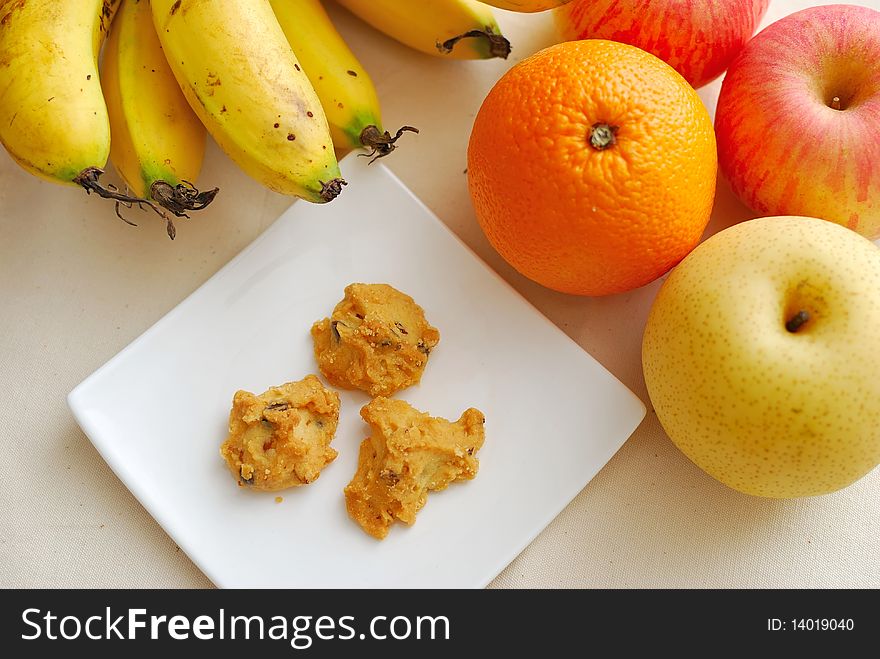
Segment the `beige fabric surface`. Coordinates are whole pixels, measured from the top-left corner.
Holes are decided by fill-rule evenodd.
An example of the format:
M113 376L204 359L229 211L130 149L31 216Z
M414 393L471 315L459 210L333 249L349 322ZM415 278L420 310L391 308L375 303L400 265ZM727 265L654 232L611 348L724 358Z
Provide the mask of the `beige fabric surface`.
M200 181L223 189L212 209L180 225L176 242L169 242L158 219L137 212L138 229L122 224L105 201L30 178L0 152L0 379L4 401L0 406L0 502L0 586L205 587L211 585L113 474L74 422L64 397L76 385L190 293L266 228L292 201L265 190L238 171L212 143ZM666 438L652 411L626 445L565 510L494 582L492 587L866 587L880 587L880 470L840 493L807 500L773 501L743 496L720 485L692 465ZM648 403L640 366L640 341L644 320L659 283L608 299L583 299L549 292L519 276L495 254L476 225L466 189L465 153L470 127L485 92L509 66L555 39L550 17L498 14L516 49L509 61L451 62L412 53L334 8L333 15L378 84L388 128L407 123L423 129L421 135L406 135L387 165L473 249L534 304ZM710 233L750 216L721 181ZM814 2L774 1L764 23ZM712 110L719 82L702 89L701 95ZM880 8L880 1L858 3Z

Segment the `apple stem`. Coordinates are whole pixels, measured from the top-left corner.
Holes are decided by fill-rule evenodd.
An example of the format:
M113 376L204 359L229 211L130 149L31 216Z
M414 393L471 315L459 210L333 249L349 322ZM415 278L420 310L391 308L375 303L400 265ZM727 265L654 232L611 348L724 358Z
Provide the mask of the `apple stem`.
M597 150L604 150L613 146L616 142L616 135L620 127L601 122L592 125L589 137L589 142L592 147Z
M841 110L841 100L839 96L836 96L832 98L831 104L831 108L837 110Z
M786 322L785 327L788 332L795 333L806 323L810 320L810 314L805 310L800 310Z

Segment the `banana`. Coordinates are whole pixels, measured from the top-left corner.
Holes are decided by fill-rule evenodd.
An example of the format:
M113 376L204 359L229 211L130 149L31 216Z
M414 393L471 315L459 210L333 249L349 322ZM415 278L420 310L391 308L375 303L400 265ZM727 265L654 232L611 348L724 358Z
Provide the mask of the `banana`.
M371 149L369 156L382 157L394 150L396 141L404 131L419 132L410 126L402 127L394 137L382 129L380 105L375 88L369 76L336 30L319 0L270 0L274 12L296 56L317 93L328 120L334 145L341 150L364 147Z
M566 4L572 0L480 0L485 3L499 8L511 11L528 13L539 12L552 9Z
M0 0L0 140L17 163L31 173L50 181L67 184L78 183L82 172L100 171L107 161L110 149L110 130L107 110L100 86L97 63L99 52L119 0Z
M110 158L121 177L137 197L152 199L178 216L185 216L187 210L198 210L208 205L217 193L216 189L200 193L188 182L196 180L201 168L206 144L206 130L187 103L162 51L153 23L149 0L122 0L103 54L101 81L110 117L111 141Z
M168 62L189 104L220 146L246 173L276 192L298 196L316 203L328 202L336 197L345 183L340 176L326 117L316 94L287 41L268 0L151 0L155 28Z
M404 44L426 53L460 59L486 59L494 57L506 58L510 51L510 43L502 35L490 8L475 0L336 0L342 5L372 26Z

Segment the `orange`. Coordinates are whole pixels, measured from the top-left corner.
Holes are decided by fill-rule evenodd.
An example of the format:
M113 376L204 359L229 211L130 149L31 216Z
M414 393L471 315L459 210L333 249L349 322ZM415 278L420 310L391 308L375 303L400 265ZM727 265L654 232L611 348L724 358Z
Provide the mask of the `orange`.
M491 244L518 272L543 285L562 292L584 295L607 295L642 286L668 271L694 248L708 223L713 202L717 170L716 144L711 119L694 89L665 62L635 47L602 39L562 43L539 52L513 67L492 89L476 117L468 149L468 183L478 220Z

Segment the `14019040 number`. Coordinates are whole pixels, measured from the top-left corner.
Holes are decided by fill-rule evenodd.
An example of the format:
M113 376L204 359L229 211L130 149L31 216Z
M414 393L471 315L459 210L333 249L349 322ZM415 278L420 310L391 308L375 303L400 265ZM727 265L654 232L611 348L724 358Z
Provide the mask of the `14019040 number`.
M854 620L851 618L792 618L787 620L783 620L778 618L767 618L767 627L768 631L851 631L854 629Z
M793 618L790 622L792 631L829 631L842 630L851 631L854 627L854 620L851 618L832 619L820 618Z

